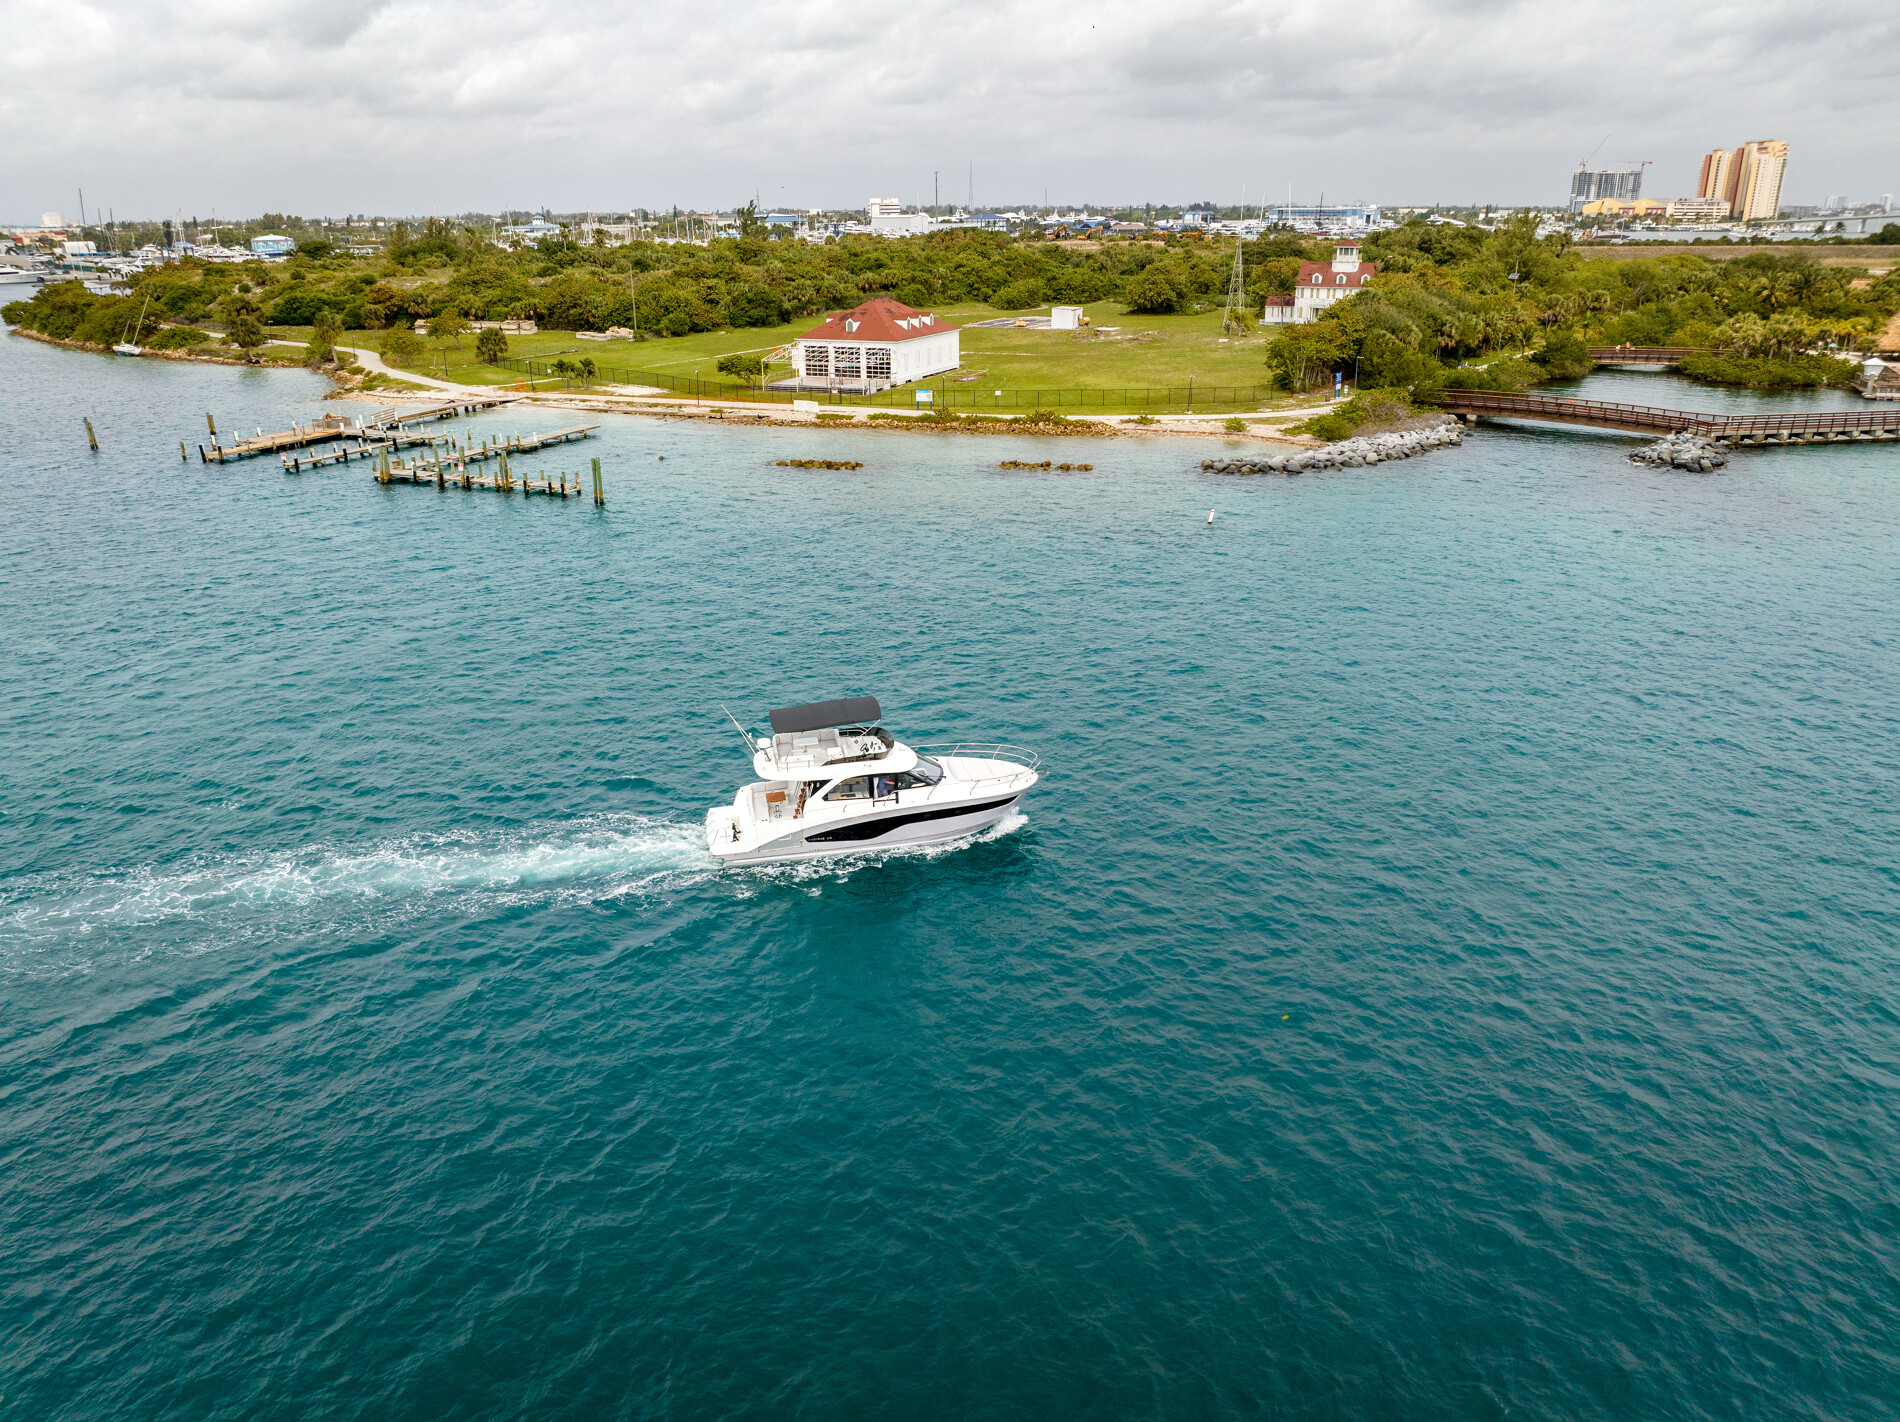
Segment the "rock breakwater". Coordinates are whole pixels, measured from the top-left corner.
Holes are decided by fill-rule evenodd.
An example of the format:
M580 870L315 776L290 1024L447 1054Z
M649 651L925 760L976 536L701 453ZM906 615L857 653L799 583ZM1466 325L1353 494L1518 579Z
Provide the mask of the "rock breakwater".
M1728 461L1728 452L1713 440L1687 433L1668 436L1652 445L1631 452L1628 457L1633 462L1660 467L1671 467L1697 472L1707 472L1724 467Z
M1444 423L1425 429L1388 434L1356 437L1316 449L1287 455L1253 456L1203 460L1200 467L1207 472L1242 474L1274 473L1297 474L1310 470L1358 468L1417 456L1435 449L1462 444L1463 436L1453 419L1446 417Z

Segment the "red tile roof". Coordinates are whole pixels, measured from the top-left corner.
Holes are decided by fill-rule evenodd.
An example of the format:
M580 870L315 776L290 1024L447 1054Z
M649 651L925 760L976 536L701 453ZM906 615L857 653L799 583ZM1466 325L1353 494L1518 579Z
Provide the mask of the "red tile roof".
M1377 264L1362 261L1355 270L1342 273L1335 273L1331 262L1302 262L1298 278L1298 285L1303 286L1315 285L1355 290L1363 286L1377 271ZM1342 284L1334 279L1341 274L1347 279Z
M888 297L875 297L850 311L833 315L822 324L805 333L800 339L813 340L891 343L958 330L955 326L904 305Z

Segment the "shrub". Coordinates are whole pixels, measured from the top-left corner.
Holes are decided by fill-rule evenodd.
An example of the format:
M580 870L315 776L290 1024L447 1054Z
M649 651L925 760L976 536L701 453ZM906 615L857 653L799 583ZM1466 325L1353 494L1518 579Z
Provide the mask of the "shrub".
M999 288L991 297L989 304L1000 309L1011 310L1020 310L1038 307L1044 302L1041 284L1033 280L1018 280Z
M1572 332L1557 332L1547 337L1544 346L1532 356L1532 360L1542 369L1547 379L1578 379L1591 373L1595 365L1583 340Z
M395 326L385 332L379 344L380 353L385 363L394 366L406 366L419 359L423 348L420 340L411 329L405 326Z
M731 324L738 327L762 327L782 324L790 320L791 313L784 299L771 288L756 284L748 284L739 287L731 296L728 303L728 311Z
M1129 281L1124 294L1124 302L1129 312L1144 314L1167 314L1180 310L1185 296L1166 270L1158 264L1152 264Z
M171 326L163 329L146 342L147 349L162 351L190 349L207 341L209 337L206 332L189 326Z
M740 353L720 357L715 368L721 373L731 376L745 384L752 385L760 380L765 366L764 358L757 354Z
M476 340L476 354L481 361L488 364L498 364L508 353L508 343L504 334L498 329L491 327L480 330Z
M1690 378L1707 383L1760 388L1850 388L1860 369L1855 362L1828 357L1795 353L1778 356L1702 355L1685 357L1678 368Z
M684 310L674 310L666 315L660 324L660 328L663 334L670 337L681 337L690 333L692 322Z
M1352 437L1355 427L1349 419L1335 411L1313 417L1289 428L1290 433L1309 435L1331 443Z
M1131 419L1124 422L1125 423L1137 425L1152 425L1158 422L1153 417L1144 413L1136 416Z
M1224 421L1224 428L1227 432L1238 434L1246 433L1249 427L1244 419L1234 417Z

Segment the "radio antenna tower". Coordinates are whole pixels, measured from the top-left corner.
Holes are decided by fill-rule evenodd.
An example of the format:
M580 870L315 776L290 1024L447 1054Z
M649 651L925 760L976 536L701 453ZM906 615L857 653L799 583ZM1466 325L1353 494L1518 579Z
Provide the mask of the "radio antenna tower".
M1237 312L1244 312L1246 308L1243 255L1245 235L1237 232L1234 259L1222 324L1223 333L1231 335L1240 329L1244 316L1237 316Z

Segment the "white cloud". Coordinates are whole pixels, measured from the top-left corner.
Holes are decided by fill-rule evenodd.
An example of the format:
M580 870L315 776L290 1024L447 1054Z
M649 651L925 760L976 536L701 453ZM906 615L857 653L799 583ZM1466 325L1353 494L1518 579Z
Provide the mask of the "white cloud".
M927 200L938 168L945 198L960 198L973 160L979 201L1235 200L1285 192L1390 201L1558 201L1575 160L1609 133L1598 159L1656 159L1645 190L1664 197L1685 191L1706 148L1771 135L1791 142L1790 200L1900 188L1889 132L1900 79L1900 18L1885 10L1814 7L1777 0L1747 6L1370 0L1348 7L1308 0L951 4L944 0L817 0L801 5L401 0L148 0L135 6L89 0L13 0L9 49L0 58L0 218L71 206L75 186L122 212L387 211L728 203L757 192L769 203L858 205L872 191Z

